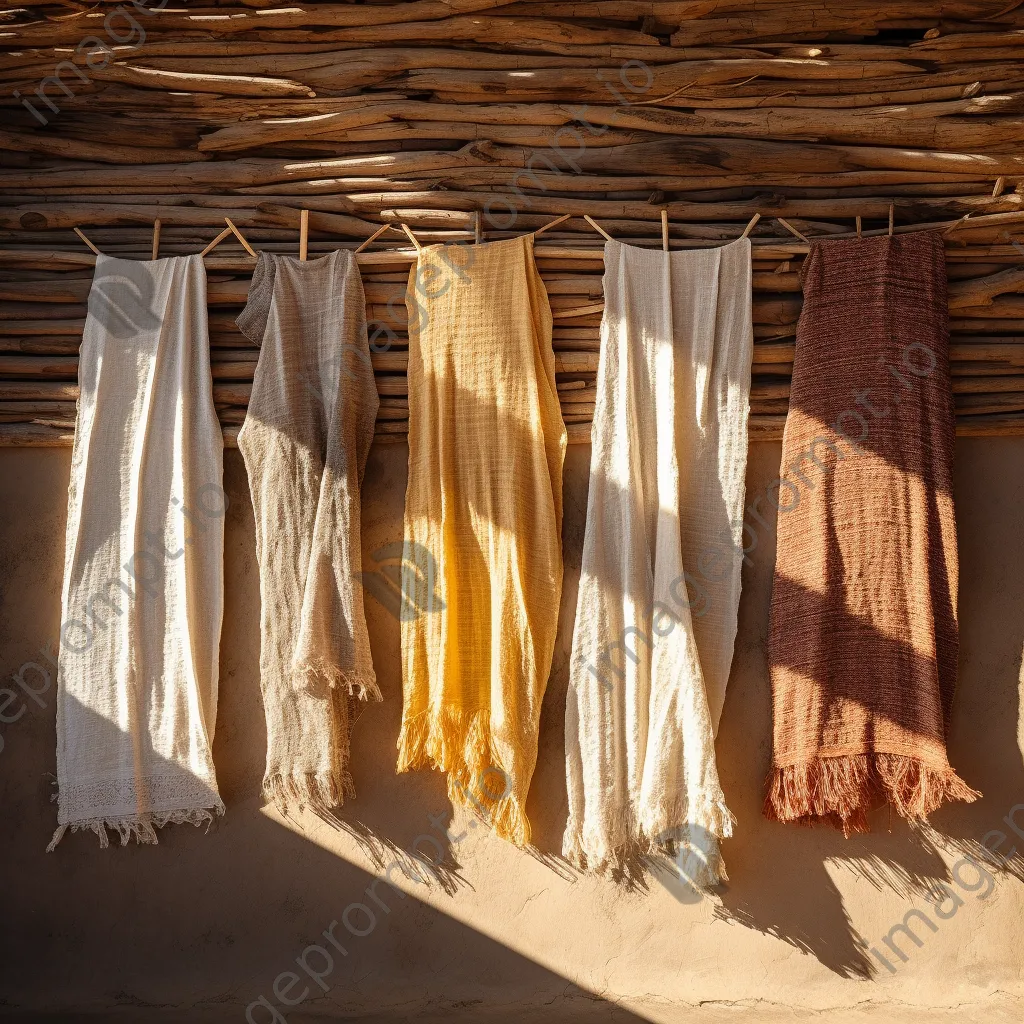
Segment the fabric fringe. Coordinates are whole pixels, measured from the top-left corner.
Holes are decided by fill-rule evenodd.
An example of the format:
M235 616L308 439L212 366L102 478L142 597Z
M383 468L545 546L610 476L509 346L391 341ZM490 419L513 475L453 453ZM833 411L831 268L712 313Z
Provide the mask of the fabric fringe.
M670 799L661 799L652 806L644 806L638 827L642 835L657 837L681 828L699 828L718 838L727 838L732 835L735 818L724 802L701 792L696 800L681 796Z
M563 857L578 869L604 875L615 875L642 861L667 858L675 861L686 878L697 888L710 888L728 880L719 842L732 835L735 818L723 802L705 798L694 802L681 797L658 804L642 813L643 824L631 814L622 814L612 827L611 834L629 836L623 841L614 845L598 837L585 838L581 823L571 818L563 837Z
M303 688L311 688L310 684L323 683L333 690L347 690L348 694L358 700L381 702L382 698L375 676L371 675L350 674L333 664L318 660L316 661L304 661L294 666L293 675L299 679Z
M287 774L275 773L265 777L262 786L262 795L267 802L272 803L285 817L306 807L317 812L326 812L343 804L345 799L355 797L355 786L351 775L347 768L339 772L323 773L312 772Z
M847 837L856 832L869 832L867 813L888 801L904 819L922 821L948 799L971 803L981 795L963 782L951 768L937 770L910 756L890 753L872 753L820 758L806 763L772 768L763 812L769 820L807 824L826 822L841 830Z
M528 846L531 840L531 829L521 800L513 791L514 781L495 759L490 742L490 713L484 709L470 713L451 707L432 710L403 723L398 743L398 772L430 767L448 773L448 796L452 803L469 808L492 827L496 834L520 847ZM502 776L504 793L498 800L491 795L499 788L498 773Z
M137 843L154 845L158 844L156 829L171 824L211 825L215 815L222 816L226 812L222 803L210 809L194 809L126 816L115 818L100 818L59 825L46 849L48 853L54 850L67 831L91 830L98 836L101 850L109 847L108 829L118 833L122 847L126 845L133 837Z

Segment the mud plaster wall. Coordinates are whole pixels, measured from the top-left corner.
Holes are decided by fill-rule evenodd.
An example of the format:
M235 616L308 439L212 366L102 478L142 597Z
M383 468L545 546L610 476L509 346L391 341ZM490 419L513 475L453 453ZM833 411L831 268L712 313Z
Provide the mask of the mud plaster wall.
M57 635L69 450L0 450L0 669L19 698L3 708L16 721L0 726L0 862L4 867L0 1012L74 1010L127 1019L245 1020L246 1007L262 995L292 1021L348 1016L356 1019L683 1020L701 1003L704 1015L754 1006L760 1020L788 1005L821 1009L857 1005L886 1019L916 1020L915 1008L957 1009L956 1019L996 1019L1023 992L1024 884L1004 873L972 894L978 874L961 868L962 886L948 874L956 854L937 855L881 810L872 835L847 841L832 833L770 825L759 814L770 749L770 702L765 647L775 537L764 531L746 569L735 660L717 749L723 786L740 824L724 850L731 881L722 898L701 900L654 880L632 887L574 875L556 860L566 813L562 719L586 500L589 448L572 445L565 466L565 575L558 647L543 711L539 761L528 804L540 853L520 853L451 811L441 775L393 773L401 697L399 623L375 598L367 600L373 655L385 702L369 708L356 726L353 757L358 798L343 809L340 826L308 817L286 823L260 805L265 733L258 677L258 578L246 477L237 451L225 453L227 606L222 634L221 691L214 754L227 815L207 834L184 825L163 830L158 847L99 850L94 835L68 836L54 854L43 854L56 820L50 796L54 759L54 690L31 702L9 677ZM1024 440L959 440L956 487L961 566L961 670L950 749L952 763L985 799L939 812L933 824L956 841L978 842L1024 799L1019 680L1024 629ZM371 553L401 536L407 453L404 445L374 446L364 492L364 569L375 569ZM934 931L917 924L923 945L897 939L909 958L891 974L868 951L914 906L931 912L920 886L944 877L965 902ZM445 861L428 884L391 871L404 899L382 882L365 895L380 867L402 857L424 833L443 841ZM748 461L748 500L778 474L780 445L755 442ZM314 950L305 956L320 985L294 962L312 942L333 950L333 966ZM352 903L363 903L376 913L349 912L357 937L340 922ZM345 956L321 936L333 923ZM307 997L290 1009L274 993L275 978L287 998ZM277 1019L261 1004L249 1011L253 1021ZM417 848L438 855L422 838Z

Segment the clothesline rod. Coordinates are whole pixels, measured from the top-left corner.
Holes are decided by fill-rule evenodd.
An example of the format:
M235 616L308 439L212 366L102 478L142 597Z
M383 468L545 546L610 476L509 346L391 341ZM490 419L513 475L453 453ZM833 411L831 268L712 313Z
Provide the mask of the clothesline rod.
M53 250L0 250L0 265L21 262L65 262L78 266L92 266L95 262L95 255ZM969 247L948 245L946 251L948 257L967 260L985 257L1004 263L1021 262L1021 255L1008 242ZM756 239L752 256L755 260L782 261L808 252L809 246L794 239L792 243L783 238L762 238ZM537 258L603 261L603 249L582 247L576 248L553 245L536 247ZM357 262L363 265L376 265L400 262L415 262L416 252L411 249L388 249L371 252L359 252ZM226 263L237 264L239 270L251 269L253 260L249 256L223 257ZM855 239L855 233L820 235L822 241ZM199 254L205 257L210 255L214 242L223 241L231 231L227 228ZM864 233L864 237L885 235L885 229ZM685 251L701 251L715 246L683 247Z
M102 255L101 251L96 247L80 229L77 226L72 229L95 255Z

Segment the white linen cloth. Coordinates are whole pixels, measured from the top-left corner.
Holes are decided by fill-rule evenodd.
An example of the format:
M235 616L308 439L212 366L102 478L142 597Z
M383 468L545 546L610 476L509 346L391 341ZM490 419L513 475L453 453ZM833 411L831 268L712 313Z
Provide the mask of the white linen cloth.
M214 407L208 342L205 268L199 255L144 262L115 259L98 255L80 354L80 390L70 478L58 674L57 725L58 827L49 848L53 849L67 830L92 829L108 847L107 829L148 844L157 842L155 828L171 822L203 823L224 812L211 755L218 695L218 657L223 605L223 440Z
M594 420L588 508L566 712L566 745L569 818L562 847L566 857L582 867L602 871L657 851L678 852L693 883L710 886L724 877L717 839L731 834L732 820L719 782L713 742L724 702L736 630L743 554L741 546L752 347L750 242L744 238L718 248L667 253L610 242L605 245L604 312Z
M311 261L261 252L244 310L236 322L244 334L261 348L246 417L237 441L247 469L255 517L262 608L260 670L269 745L262 793L284 813L307 805L324 813L355 792L349 768L350 730L365 699L381 700L372 663L361 585L361 483L372 441L379 401L370 357L362 283L353 254L342 249Z

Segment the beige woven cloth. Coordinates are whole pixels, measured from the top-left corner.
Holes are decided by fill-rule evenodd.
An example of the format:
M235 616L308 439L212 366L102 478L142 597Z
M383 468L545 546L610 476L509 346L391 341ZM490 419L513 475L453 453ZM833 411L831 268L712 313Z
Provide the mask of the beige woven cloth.
M213 401L207 330L206 281L203 261L198 255L143 262L97 257L80 356L80 390L70 478L58 674L57 721L58 827L49 848L53 849L67 830L91 829L106 848L108 831L156 844L155 828L173 822L200 824L225 811L217 789L211 750L217 710L219 644L223 604L223 545L222 436Z
M569 817L562 848L567 859L598 872L618 867L631 858L663 849L679 855L692 882L707 886L725 877L717 840L731 834L732 820L718 778L713 741L725 698L736 632L742 558L741 541L752 347L750 243L745 239L711 250L666 253L610 242L606 243L603 318L585 539L566 708L566 746Z
M532 235L468 247L431 246L421 249L409 282L409 479L406 499L403 592L422 613L402 623L404 705L398 771L429 765L447 772L450 800L483 813L499 835L523 846L531 841L525 803L537 757L540 710L553 655L561 589L561 476L566 440L556 388L550 305L535 263ZM436 565L434 581L424 571Z
M261 252L238 327L261 348L248 409L238 442L247 470L255 516L262 607L260 671L269 739L263 794L284 812L306 806L325 811L355 793L349 768L350 733L362 700L380 700L371 659L360 579L360 491L379 403L368 348L364 294L356 262L348 251L337 251L309 262Z

